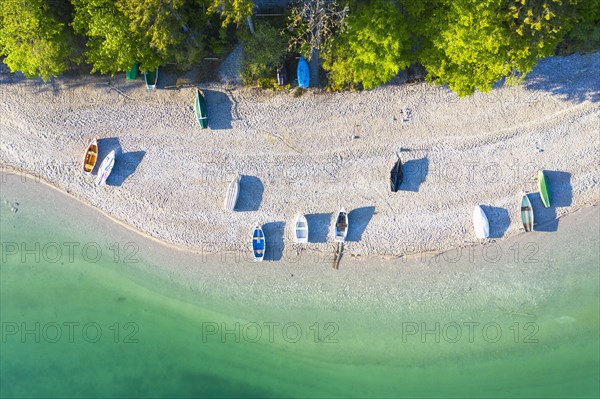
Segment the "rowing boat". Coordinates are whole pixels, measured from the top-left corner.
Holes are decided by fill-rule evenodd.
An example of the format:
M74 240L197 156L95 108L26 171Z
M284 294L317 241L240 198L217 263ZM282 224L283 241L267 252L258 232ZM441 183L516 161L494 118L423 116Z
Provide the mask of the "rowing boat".
M488 219L485 213L480 205L476 205L474 209L473 214L473 221L476 237L480 239L484 239L489 237L489 224Z
M98 149L97 138L92 139L87 148L84 156L83 167L83 175L90 175L93 170L97 161L98 153Z
M257 225L254 230L253 235L253 239L252 244L254 257L256 262L262 261L264 258L266 246L265 238L264 233L260 225Z
M240 177L238 174L230 183L228 187L225 199L224 206L226 210L233 211L235 207L238 197L239 191Z
M115 152L113 149L103 160L98 170L98 173L96 179L96 186L102 186L106 181L110 175L112 171L115 161Z
M309 67L307 61L302 57L300 57L298 64L297 70L297 74L298 84L300 88L308 88L310 84L310 78Z
M400 190L400 187L403 180L403 167L401 161L399 157L398 159L391 171L390 176L391 191L396 192Z
M339 212L336 219L335 232L335 242L344 242L347 236L348 228L348 216L346 211L344 208L340 208Z
M156 70L144 72L144 76L147 88L150 89L156 89L158 78L159 69L157 67Z
M204 129L208 127L208 120L207 105L205 99L200 90L197 89L196 93L195 104L195 111L196 117L200 126L200 127Z
M538 187L541 199L543 203L543 204L546 208L550 207L550 195L549 186L547 182L543 170L539 170L537 178L538 182Z
M295 225L295 243L308 243L308 236L309 232L308 227L308 223L306 218L302 213L296 218Z
M526 232L529 232L533 230L534 222L534 218L533 209L530 201L526 193L524 193L521 200L521 216L523 225Z

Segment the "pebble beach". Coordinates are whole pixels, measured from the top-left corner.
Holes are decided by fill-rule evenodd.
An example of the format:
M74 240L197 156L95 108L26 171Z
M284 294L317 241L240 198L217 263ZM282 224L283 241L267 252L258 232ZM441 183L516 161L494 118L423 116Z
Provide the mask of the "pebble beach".
M491 239L503 239L523 232L519 209L522 192L530 193L538 231L554 231L556 218L600 201L600 183L597 170L600 159L600 78L600 53L596 53L544 59L520 86L499 86L491 92L461 99L447 89L421 83L401 84L394 82L366 92L328 93L313 88L298 96L289 91L270 92L219 82L199 85L208 103L209 129L200 129L193 113L195 86L185 86L147 90L142 80L127 82L123 76L62 77L46 84L8 73L4 68L0 78L0 165L8 172L34 175L134 229L170 244L198 251L248 251L253 226L262 224L275 261L279 250L295 248L292 238L293 221L300 212L306 215L310 226L308 251L330 251L333 239L333 222L340 206L349 210L349 230L345 253L352 256L397 257L411 253L436 252L476 243L471 216L474 205L481 204L489 220ZM115 167L105 187L96 188L92 177L84 177L80 171L83 152L92 137L99 139L100 159L113 149L117 152ZM240 195L235 212L224 211L223 203L227 187L236 174L241 175ZM551 189L551 208L542 207L535 179L538 170L544 170ZM404 164L404 181L398 193L389 191L389 173L399 155Z

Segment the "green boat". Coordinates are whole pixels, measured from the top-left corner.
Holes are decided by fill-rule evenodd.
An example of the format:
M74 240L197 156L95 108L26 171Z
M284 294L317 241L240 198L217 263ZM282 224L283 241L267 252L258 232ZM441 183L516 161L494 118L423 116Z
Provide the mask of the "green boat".
M144 72L145 81L148 89L156 89L157 82L158 78L158 67L156 70Z
M537 177L540 196L543 203L546 208L550 207L550 194L548 185L543 172L541 169L538 173L538 177Z
M136 80L138 75L138 63L134 63L130 69L126 71L126 80Z
M195 109L196 117L201 128L208 128L208 120L207 105L205 100L200 90L197 89L195 103Z
M522 221L525 231L529 232L533 230L534 218L532 206L527 194L524 193L522 197L521 206L521 213Z

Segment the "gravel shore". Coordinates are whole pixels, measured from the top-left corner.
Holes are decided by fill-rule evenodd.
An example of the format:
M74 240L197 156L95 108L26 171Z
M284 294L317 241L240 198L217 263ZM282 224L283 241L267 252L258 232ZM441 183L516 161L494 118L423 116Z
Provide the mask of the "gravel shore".
M520 87L499 87L489 94L460 99L446 89L423 84L389 85L361 93L324 93L310 90L297 98L288 92L272 93L218 83L202 85L209 107L209 130L200 130L193 112L194 88L148 91L141 80L129 83L123 76L62 78L46 84L3 72L0 76L0 163L6 170L31 172L130 226L158 239L197 250L247 250L253 225L263 223L273 261L279 259L284 248L294 248L290 229L298 212L306 213L310 228L308 250L330 251L335 214L341 205L350 211L346 255L397 256L413 252L439 251L476 242L471 220L473 206L481 203L489 219L492 239L511 236L521 232L519 205L522 191L531 192L538 231L556 231L556 218L600 200L599 172L600 57L599 53L544 59ZM95 188L92 177L83 177L80 170L82 154L90 138L99 137L100 159L112 149L118 150L115 168L105 187ZM228 183L237 174L242 175L240 196L235 213L223 210L223 202ZM552 208L542 208L534 179L538 169L544 169L551 188ZM399 153L405 165L405 180L399 193L389 192L389 173Z

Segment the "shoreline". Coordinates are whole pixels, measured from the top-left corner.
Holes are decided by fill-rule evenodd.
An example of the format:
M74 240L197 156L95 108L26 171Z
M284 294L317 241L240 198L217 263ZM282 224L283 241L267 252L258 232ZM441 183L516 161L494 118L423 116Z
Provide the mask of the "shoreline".
M46 187L50 188L106 218L111 222L144 239L150 240L160 245L165 249L178 251L188 255L197 255L204 256L211 255L212 252L203 251L169 242L153 236L112 216L104 211L66 191L41 177L28 172L18 175L12 170L7 169L4 165L0 165L0 174L3 184L7 176L12 176L23 180L23 176L27 179L32 179L37 183L41 183ZM393 255L379 254L363 256L359 256L349 255L344 253L343 257L349 257L354 258L358 261L368 260L389 261L405 260L412 261L418 258L427 258L434 259L452 251L461 250L476 246L480 246L493 243L497 241L501 242L513 237L526 236L526 232L522 231L512 235L504 237L481 240L474 240L464 245L458 245L454 247L437 251L426 251L410 252L400 255ZM571 209L566 213L558 217L557 220L569 217L580 212L585 212L600 206L600 201L593 204ZM332 251L318 250L310 250L302 249L302 252L306 251L309 255L313 254L320 255L328 255ZM237 255L241 256L243 252L239 251ZM327 244L335 244L333 241Z
M361 93L307 93L295 99L288 93L256 92L215 83L206 86L205 92L209 107L209 130L199 130L193 116L192 89L149 91L133 82L99 76L60 80L47 85L1 77L4 102L0 108L0 162L5 170L26 171L125 225L176 249L201 253L207 247L244 254L253 225L262 224L270 246L280 254L284 248L298 249L291 238L291 224L298 212L308 216L311 242L301 249L326 254L332 241L332 222L340 205L349 210L350 228L344 257L400 257L410 253L436 253L476 244L470 216L475 205L482 204L490 222L490 240L502 240L522 233L517 207L522 190L530 192L537 223L541 226L600 201L597 165L600 160L600 141L596 132L599 115L600 82L585 76L600 65L600 53L551 58L541 62L521 86L498 88L488 95L478 94L461 100L444 88L415 84L399 86L389 85ZM89 138L99 136L101 156L114 148L118 153L115 168L106 186L99 189L78 173L81 154ZM226 188L234 173L243 176L237 212L225 212L221 206ZM538 169L546 169L554 198L551 209L542 208L533 176ZM405 180L401 192L389 193L389 171L399 153L405 165Z

